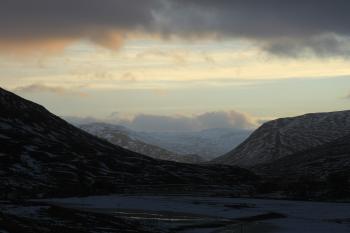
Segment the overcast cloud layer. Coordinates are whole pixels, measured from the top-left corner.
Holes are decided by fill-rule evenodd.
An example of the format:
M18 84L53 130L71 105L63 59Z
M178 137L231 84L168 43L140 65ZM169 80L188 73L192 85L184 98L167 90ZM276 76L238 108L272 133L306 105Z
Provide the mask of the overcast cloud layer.
M179 0L49 0L0 0L0 49L35 47L58 49L74 41L81 39L87 39L106 47L117 48L121 45L126 36L137 33L165 38L172 36L176 36L186 39L192 39L204 36L218 38L243 38L250 39L267 51L278 55L297 56L306 53L311 53L321 56L337 55L347 57L350 53L349 42L350 2L345 0L310 0L298 1L276 0Z

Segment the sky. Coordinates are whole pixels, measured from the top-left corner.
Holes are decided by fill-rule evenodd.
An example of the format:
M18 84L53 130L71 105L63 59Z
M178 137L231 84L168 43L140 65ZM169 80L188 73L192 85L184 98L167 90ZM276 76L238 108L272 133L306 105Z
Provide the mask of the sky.
M318 0L291 1L271 0L262 1L242 0L97 0L0 0L0 86L38 103L60 116L83 119L91 121L100 120L123 125L139 130L157 131L180 130L199 130L219 127L254 128L266 120L315 112L346 110L350 105L350 15L347 11L350 7L350 2L343 0L322 1Z

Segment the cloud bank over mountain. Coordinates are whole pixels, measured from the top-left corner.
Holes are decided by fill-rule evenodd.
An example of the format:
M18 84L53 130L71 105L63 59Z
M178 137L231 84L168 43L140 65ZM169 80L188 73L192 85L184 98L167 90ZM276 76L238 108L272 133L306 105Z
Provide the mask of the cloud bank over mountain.
M112 114L108 119L83 118L65 117L65 119L76 124L82 124L96 122L104 122L122 125L137 131L155 131L159 132L174 131L197 131L214 128L234 128L239 130L248 129L253 129L257 127L258 121L248 114L232 110L233 111L223 111L209 112L188 116L183 115L167 116L161 115L139 114L129 118L125 118L117 113Z

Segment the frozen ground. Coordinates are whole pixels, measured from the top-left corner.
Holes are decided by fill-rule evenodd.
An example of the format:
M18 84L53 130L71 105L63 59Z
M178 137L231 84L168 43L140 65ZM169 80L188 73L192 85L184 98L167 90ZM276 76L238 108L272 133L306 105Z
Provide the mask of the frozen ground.
M255 199L229 198L194 197L185 196L93 196L95 197L77 198L55 199L43 200L53 204L96 212L108 213L126 218L138 219L146 224L156 226L172 232L200 233L213 232L249 232L312 233L350 233L350 204L340 203L328 203Z

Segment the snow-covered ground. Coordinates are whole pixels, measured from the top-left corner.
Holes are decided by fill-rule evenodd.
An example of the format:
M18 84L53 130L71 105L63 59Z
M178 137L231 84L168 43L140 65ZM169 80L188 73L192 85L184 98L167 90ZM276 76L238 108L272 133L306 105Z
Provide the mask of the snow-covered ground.
M140 219L146 223L155 224L159 226L176 229L180 232L254 232L306 233L346 233L350 232L350 204L340 203L332 203L310 202L275 200L232 198L198 197L184 196L114 196L98 196L82 198L50 199L44 201L60 205L113 214L123 217ZM262 216L269 213L277 213L287 216L284 218L275 218L256 221L246 221L246 217Z

